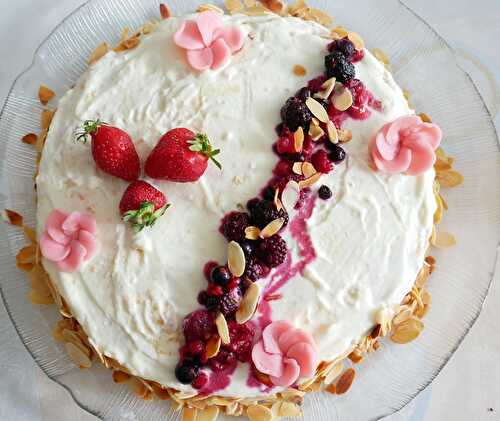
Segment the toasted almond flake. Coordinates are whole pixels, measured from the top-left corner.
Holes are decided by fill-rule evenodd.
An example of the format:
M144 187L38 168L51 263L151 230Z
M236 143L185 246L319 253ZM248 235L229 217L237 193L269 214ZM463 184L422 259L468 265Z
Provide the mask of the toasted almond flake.
M314 98L324 99L325 100L329 98L333 91L335 86L336 79L334 78L330 78L322 84L321 89L321 91L320 91L315 94L314 93Z
M215 321L218 333L221 339L223 344L227 345L230 344L230 339L228 327L227 322L223 314L222 313L218 313L218 314Z
M317 173L316 169L314 167L311 163L306 161L307 162L302 163L302 172L305 177L308 178Z
M331 120L329 122L328 120L327 127L328 137L331 143L336 144L339 142L339 135L335 125L334 124Z
M130 390L136 395L141 398L145 397L148 391L143 382L140 381L139 378L131 376L126 382Z
M452 170L446 171L438 171L436 177L441 187L448 188L455 187L463 183L464 178L459 172Z
M320 121L324 123L326 123L330 120L328 114L325 109L318 101L311 97L306 100L306 105L313 115Z
M96 62L106 54L109 50L108 44L104 42L103 42L94 49L90 55L88 60L89 64L92 64Z
M302 175L302 162L295 162L292 167L292 171L296 174L298 175Z
M299 127L294 133L294 148L295 152L299 153L302 152L303 145L304 141L304 132L302 127Z
M78 367L83 368L90 368L92 364L90 358L76 346L71 343L66 343L65 346L68 354L70 358Z
M285 220L284 218L278 218L271 222L261 231L260 236L263 239L272 237L280 231L284 224Z
M20 250L16 256L16 261L23 264L28 263L35 263L36 253L37 250L35 245L30 245L24 247Z
M314 126L318 126L320 125L320 121L317 118L313 117L311 121Z
M23 226L23 217L18 213L9 209L4 209L4 211L2 214L2 219L6 222L12 225L17 226Z
M404 322L410 318L412 317L412 313L413 313L410 307L404 306L402 310L396 315L392 321L393 325L398 325Z
M219 14L224 15L224 10L212 4L203 4L199 6L198 7L196 10L199 14L200 13L208 11L211 11Z
M163 388L162 386L158 384L153 382L152 385L153 391L156 397L160 400L168 400L170 397L170 395L167 389Z
M253 226L248 226L245 230L245 238L251 240L258 240L260 237L261 230L257 227Z
M299 181L299 183L298 183L301 190L307 187L309 187L315 184L321 177L321 173L317 173L304 180Z
M37 140L37 135L33 133L30 133L22 137L23 144L24 143L32 145L36 144Z
M243 324L250 320L253 316L257 308L260 296L260 288L258 284L252 283L245 292L239 308L236 313L235 318L238 324Z
M39 88L38 95L40 102L44 105L46 105L55 95L54 91L53 91L45 85L41 85Z
M326 27L330 26L333 22L333 21L332 17L320 9L315 8L311 8L309 14L312 19L321 25L322 25Z
M273 417L272 411L268 408L262 405L254 405L247 408L247 415L251 421L272 421Z
M231 14L239 13L243 11L244 7L240 0L225 0L224 2L226 7Z
M295 65L293 69L293 73L297 76L302 77L306 75L307 73L307 71L305 67L301 65Z
M44 109L41 114L41 128L42 130L46 129L49 129L55 111L53 111L48 109Z
M130 38L122 42L123 47L128 50L136 48L140 43L140 39L138 38Z
M348 39L353 43L356 50L361 50L365 48L365 44L364 41L360 35L354 32L349 32L347 35Z
M112 376L114 382L118 384L126 382L130 377L131 376L127 373L120 371L113 371Z
M281 14L286 10L286 6L282 0L261 0L265 7L274 13L279 14Z
M301 415L301 411L299 406L291 402L282 402L280 406L279 405L278 415L282 417L295 417Z
M47 296L39 294L37 291L33 290L28 292L27 296L28 300L32 302L33 304L42 305L50 305L54 303L52 296Z
M341 26L337 26L331 31L336 34L340 37L343 38L347 36L348 36L348 32L345 28Z
M321 139L324 135L325 133L323 129L319 126L315 125L310 125L309 134L311 137L312 141L316 142L317 141Z
M363 359L363 356L358 353L359 352L354 351L348 355L349 361L350 359L352 363L356 364L360 363Z
M338 361L331 369L330 371L325 378L324 381L326 384L330 384L334 382L339 376L342 372L344 368L344 362L342 361Z
M374 48L372 51L372 53L382 64L387 65L389 64L389 58L385 52L378 48Z
M182 391L174 393L174 397L177 398L179 400L185 400L193 398L195 396L197 396L197 392L185 392Z
M347 87L342 86L335 89L335 92L331 100L332 104L334 105L336 109L343 112L350 108L353 104L353 99L351 91Z
M430 117L426 114L425 113L422 113L418 114L418 115L424 123L432 123L432 121Z
M161 3L159 7L160 13L160 18L164 20L169 18L170 16L171 18L171 13L167 5L163 3Z
M343 394L347 392L351 386L355 377L355 370L352 368L348 368L341 376L337 382L336 385L336 394Z
M269 10L264 7L259 5L255 6L249 7L243 13L249 16L263 16L269 14Z
M392 341L399 344L404 344L412 341L417 338L422 331L424 326L422 322L415 318L410 318L397 325L394 332L391 337Z
M208 359L212 358L218 355L220 348L221 344L221 340L220 336L212 336L207 343L205 350L205 354Z
M336 385L334 384L330 384L325 388L325 392L326 390L327 392L332 394L336 394Z
M447 248L456 245L456 240L453 234L447 232L441 231L442 232L437 232L434 240L432 244L436 247L439 248Z
M339 142L344 143L346 143L352 140L352 131L348 129L343 129L345 130L338 130Z
M196 419L196 421L215 421L219 415L219 411L218 407L214 406L212 406L200 411L199 410Z
M300 196L300 187L298 183L292 180L287 183L284 189L281 196L281 200L284 207L290 214L298 202Z
M283 209L283 206L279 196L279 189L275 189L274 199L273 201L275 205L277 210L280 211Z
M228 266L230 271L234 276L239 277L244 273L246 261L245 260L245 255L240 245L235 241L231 241L228 245Z

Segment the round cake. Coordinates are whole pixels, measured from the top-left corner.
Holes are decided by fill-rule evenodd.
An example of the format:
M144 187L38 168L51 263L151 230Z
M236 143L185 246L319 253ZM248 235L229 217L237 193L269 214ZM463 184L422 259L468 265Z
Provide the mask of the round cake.
M180 392L240 398L266 396L307 382L323 364L344 359L384 318L391 319L421 271L432 231L435 208L433 153L441 140L438 128L417 118L390 73L363 45L357 34L332 37L331 31L314 22L271 14L263 16L225 15L209 12L165 19L133 49L110 51L92 65L60 101L47 136L36 180L38 203L37 219L44 266L52 282L97 352L116 361L127 373ZM140 166L127 176L114 174L101 162L123 159L106 152L115 138L127 134ZM182 141L188 135L189 153L203 155L201 175L193 181L180 177L184 170L184 155L161 155L164 146ZM154 192L146 202L155 212L123 207L132 189L136 195ZM83 132L75 142L75 129L85 123Z

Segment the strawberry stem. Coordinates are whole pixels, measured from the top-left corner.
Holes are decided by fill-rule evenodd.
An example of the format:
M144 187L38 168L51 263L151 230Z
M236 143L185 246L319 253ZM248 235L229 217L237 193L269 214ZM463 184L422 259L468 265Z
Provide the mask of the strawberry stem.
M84 121L82 125L81 130L76 133L76 140L85 143L87 142L89 136L97 131L99 127L107 124L97 119L95 120L88 120Z
M155 207L154 203L147 201L143 201L138 210L131 210L126 212L123 216L123 221L131 223L134 230L134 232L138 233L146 227L152 227L158 219L163 215L170 205L169 203L155 211Z
M223 166L215 158L216 155L220 154L220 149L213 149L213 148L207 135L201 133L197 133L194 139L187 142L191 145L189 149L194 152L198 152L209 158L221 171Z

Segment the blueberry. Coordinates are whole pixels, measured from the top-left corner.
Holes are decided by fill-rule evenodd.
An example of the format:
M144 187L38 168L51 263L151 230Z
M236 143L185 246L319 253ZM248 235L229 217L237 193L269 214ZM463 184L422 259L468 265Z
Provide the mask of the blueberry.
M232 278L232 276L229 270L224 266L218 266L212 270L211 276L212 282L222 287L228 285Z
M240 243L240 245L244 253L247 258L253 255L254 254L255 248L254 244L250 241L244 241Z
M330 160L336 164L340 163L345 160L347 154L343 148L333 143L330 147L331 152L330 152L329 156L328 156Z
M328 186L324 185L322 185L319 189L318 193L321 200L328 200L331 198L333 194L331 190Z
M198 375L199 371L199 367L194 364L190 361L186 360L185 361L178 363L175 369L175 375L178 380L183 384L191 384L195 380Z

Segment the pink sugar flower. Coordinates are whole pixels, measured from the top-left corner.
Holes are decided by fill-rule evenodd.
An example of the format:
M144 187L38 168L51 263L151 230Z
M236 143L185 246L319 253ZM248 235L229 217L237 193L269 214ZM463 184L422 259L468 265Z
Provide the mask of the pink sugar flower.
M385 125L381 129L372 140L370 146L371 155L376 166L379 170L389 174L402 173L409 175L418 175L423 173L432 168L436 160L435 151L439 146L442 139L442 133L439 127L435 124L425 123L417 116L405 116L399 118L392 122Z
M230 57L241 49L244 43L244 37L242 31L235 27L230 27L224 28L221 16L216 12L209 11L198 14L196 21L184 21L179 29L174 36L174 42L180 47L187 50L187 59L190 65L196 70L217 69L222 67L229 61Z
M252 359L257 369L261 372L270 376L271 381L274 385L282 387L287 387L296 383L299 378L307 378L312 376L316 369L318 362L317 349L313 338L307 333L299 329L294 328L288 321L278 321L272 323L265 328L263 332L262 337L255 345L252 351Z
M97 231L95 218L91 215L86 213L74 212L68 214L58 209L56 209L51 212L46 221L45 230L40 239L40 246L42 254L45 258L55 263L59 270L66 272L73 272L78 271L84 261L88 261L94 257L98 249L98 243L95 235Z

